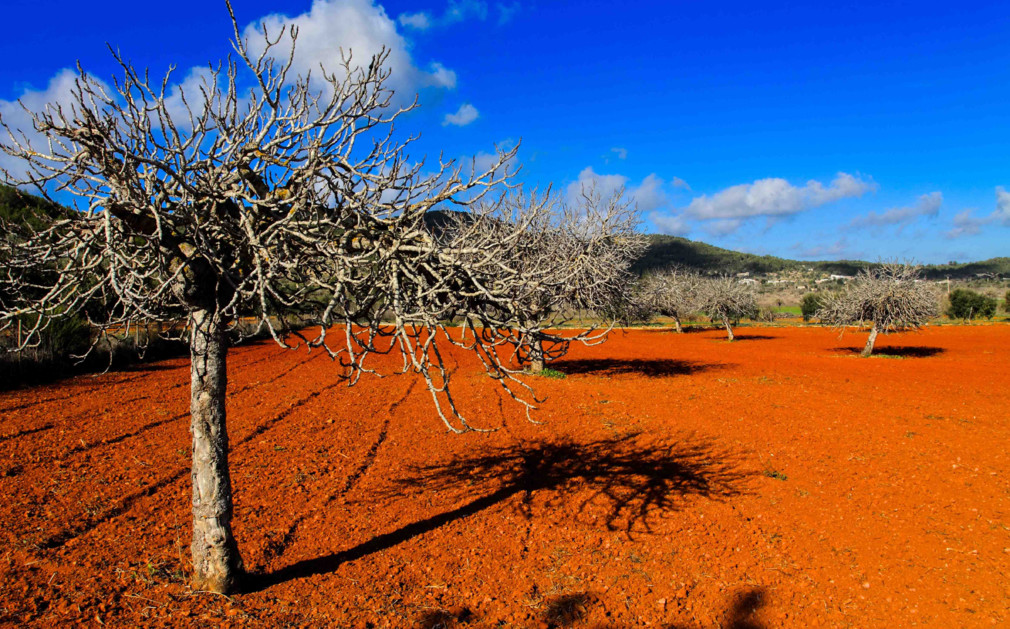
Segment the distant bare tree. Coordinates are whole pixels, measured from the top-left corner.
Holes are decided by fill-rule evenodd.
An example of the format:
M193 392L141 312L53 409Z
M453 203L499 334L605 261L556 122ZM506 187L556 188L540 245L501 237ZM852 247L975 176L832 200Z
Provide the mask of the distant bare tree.
M702 279L696 272L674 266L673 268L647 274L640 279L636 286L634 299L646 313L673 318L677 334L682 332L682 318L689 314L700 310Z
M291 71L297 30L263 35L268 44L253 57L232 14L238 60L210 70L198 94L185 93L181 115L169 98L170 78L154 83L117 55L124 75L111 90L81 70L70 102L31 112L41 144L12 128L0 148L27 164L27 182L3 172L11 183L68 191L88 205L40 230L7 224L0 246L8 263L0 274L0 334L25 317L32 322L21 346L31 346L54 317L82 312L99 331L127 328L135 321L185 323L184 337L191 350L193 588L217 592L235 591L243 567L233 535L225 401L228 340L243 331L239 319L256 321L249 333L267 332L283 348L304 344L322 349L338 362L350 385L375 368L365 360L374 354L397 353L404 359L398 373L413 371L424 377L444 425L454 433L474 429L456 409L439 345L453 343L477 353L492 377L529 408L528 391L499 349L542 332L543 317L530 317L520 297L573 281L578 304L592 302L594 269L622 248L606 245L628 238L624 213L588 210L585 221L557 215L550 204L518 202L497 192L508 184L514 151L500 152L490 168L466 176L455 162L412 163L393 133L392 122L415 106L392 108L385 51L357 70L347 54L342 71L322 73L324 89ZM428 211L445 207L466 209L467 222L438 237L425 222ZM449 333L445 322L461 318L469 322L470 340ZM543 242L558 243L550 258L534 257ZM290 328L288 314L316 324L308 329ZM572 260L572 255L599 256L591 265Z
M593 187L584 190L576 204L563 203L556 195L518 192L503 198L501 216L536 216L538 221L525 228L521 242L507 253L510 257L499 257L500 264L516 273L517 281L502 283L498 277L490 278L487 284L501 291L474 311L468 322L482 327L473 329L475 334L504 334L504 339L514 347L516 361L535 373L542 371L546 362L564 355L572 342L592 345L603 341L615 322L613 304L626 293L631 280L629 265L645 246L644 237L635 232L639 217L619 189L605 197ZM460 245L477 242L486 243L489 251L511 228L511 221L472 223L467 215L458 215L454 235ZM566 330L562 327L574 320L593 321L586 329Z
M921 280L919 265L890 261L876 266L863 269L844 291L827 298L817 317L837 327L871 324L870 335L860 356L867 357L871 355L878 333L917 329L939 314L938 296L930 286Z
M700 294L700 310L704 312L715 321L721 321L727 332L728 341L733 341L735 337L731 323L745 317L755 316L757 308L755 292L751 286L731 277L708 278L703 282Z

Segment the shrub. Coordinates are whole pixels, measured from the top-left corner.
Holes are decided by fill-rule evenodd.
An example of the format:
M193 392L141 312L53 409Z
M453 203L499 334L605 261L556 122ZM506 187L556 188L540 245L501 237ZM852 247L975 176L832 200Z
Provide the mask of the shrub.
M1010 313L1010 290L1008 290L1004 297L1004 302L1003 307L1005 312Z
M801 312L804 322L809 322L814 317L815 313L823 307L824 303L823 299L820 295L813 293L809 293L804 295L801 301Z
M991 318L995 315L997 304L996 299L968 289L961 288L953 290L949 296L949 306L946 314L953 319Z

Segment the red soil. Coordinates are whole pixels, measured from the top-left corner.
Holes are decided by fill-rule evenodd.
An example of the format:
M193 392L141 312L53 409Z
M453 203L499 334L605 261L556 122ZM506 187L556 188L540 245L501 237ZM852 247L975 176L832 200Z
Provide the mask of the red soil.
M547 400L529 424L516 404L503 400L470 356L455 354L459 403L473 424L503 427L493 434L448 435L437 419L422 383L412 377L366 379L347 389L325 357L260 345L234 349L230 359L229 412L237 536L255 591L228 598L188 590L188 376L186 360L0 395L0 625L497 627L562 626L613 627L985 627L1010 625L1010 493L1008 485L1010 326L946 327L882 339L878 346L902 359L855 357L865 338L814 328L748 328L730 345L717 330L679 335L659 330L616 332L605 346L575 349L555 366L567 379L531 379Z

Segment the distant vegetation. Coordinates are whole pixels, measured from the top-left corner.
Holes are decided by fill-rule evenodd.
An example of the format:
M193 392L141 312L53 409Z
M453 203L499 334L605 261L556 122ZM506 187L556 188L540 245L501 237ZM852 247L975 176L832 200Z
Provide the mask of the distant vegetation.
M648 235L649 247L632 268L639 273L674 265L678 265L709 274L732 274L741 273L762 274L812 270L820 273L853 276L865 268L877 267L878 263L853 260L825 261L800 261L766 255L757 255L730 250L680 237L657 235ZM978 262L960 263L953 262L939 265L922 265L921 271L923 278L932 280L955 279L970 279L982 275L1010 277L1010 257L998 257Z
M997 299L968 289L958 288L949 294L949 307L946 314L953 319L991 318L995 316L997 308Z

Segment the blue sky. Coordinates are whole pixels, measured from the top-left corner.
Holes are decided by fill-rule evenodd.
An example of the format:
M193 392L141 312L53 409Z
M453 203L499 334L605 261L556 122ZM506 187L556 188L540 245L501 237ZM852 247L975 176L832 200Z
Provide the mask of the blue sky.
M420 94L421 107L402 120L402 129L423 134L411 154L482 155L521 139L522 180L568 193L594 178L601 187L624 184L643 212L645 231L675 234L739 250L805 259L902 257L927 262L966 261L1010 254L1010 11L1005 3L775 3L647 2L411 1L331 0L275 2L235 0L240 23L294 20L303 25L302 51L310 62L333 59L340 45L369 53L383 42L393 49L394 84L401 94ZM57 99L75 62L107 82L117 74L106 41L119 48L134 64L160 74L174 63L180 82L191 69L228 55L231 30L223 4L184 0L167 5L117 1L93 4L13 1L4 4L9 27L0 45L0 114L17 122L16 99Z

